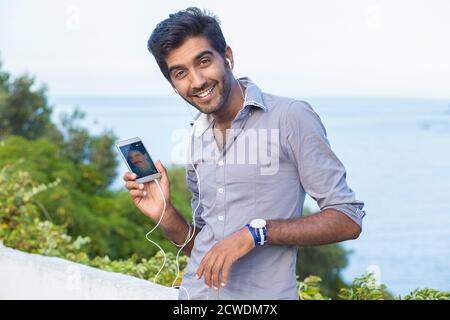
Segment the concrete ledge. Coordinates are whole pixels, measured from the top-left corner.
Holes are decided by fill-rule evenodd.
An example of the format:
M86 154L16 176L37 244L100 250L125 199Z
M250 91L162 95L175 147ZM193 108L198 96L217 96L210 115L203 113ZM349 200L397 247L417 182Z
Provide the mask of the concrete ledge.
M0 299L139 299L162 300L175 300L178 296L178 290L163 286L141 279L113 272L108 272L59 258L31 254L5 247L0 243Z

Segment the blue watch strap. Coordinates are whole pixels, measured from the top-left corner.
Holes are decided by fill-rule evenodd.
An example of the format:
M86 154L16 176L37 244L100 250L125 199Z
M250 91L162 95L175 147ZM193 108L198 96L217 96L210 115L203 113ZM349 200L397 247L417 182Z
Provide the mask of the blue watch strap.
M254 240L256 246L260 240L259 241L259 236L255 233L254 229L249 225L251 224L246 224L247 227L251 233L254 239Z
M267 231L266 227L262 227L264 228L257 229L258 239L258 245L262 245L266 243L267 241Z

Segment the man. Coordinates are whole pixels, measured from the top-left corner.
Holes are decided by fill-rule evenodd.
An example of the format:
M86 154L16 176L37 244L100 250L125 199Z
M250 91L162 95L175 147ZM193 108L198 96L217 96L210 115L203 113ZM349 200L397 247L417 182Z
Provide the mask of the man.
M199 110L191 140L192 149L187 167L187 183L192 196L194 235L182 251L190 257L179 293L179 299L298 299L295 270L298 247L327 244L357 238L361 231L363 202L355 200L354 192L347 186L345 169L331 149L319 117L306 102L263 93L249 78L235 79L232 72L234 61L232 50L226 43L216 18L196 8L189 8L172 15L157 25L148 42L149 50L154 56L163 74L178 94L187 102ZM182 245L189 235L190 225L170 202L170 186L166 171L159 161L155 164L162 175L161 184L168 205L160 226L171 242ZM163 209L162 199L155 184L138 185L132 173L126 173L124 179L135 204L144 214L158 222ZM312 216L301 217L306 192L316 201L322 211ZM265 161L240 161L256 154L265 156ZM250 150L240 147L242 143L249 140L256 149Z
M154 167L146 156L144 151L143 151L142 147L137 147L133 145L128 151L127 160L133 172L136 172L139 177L143 177L154 173Z

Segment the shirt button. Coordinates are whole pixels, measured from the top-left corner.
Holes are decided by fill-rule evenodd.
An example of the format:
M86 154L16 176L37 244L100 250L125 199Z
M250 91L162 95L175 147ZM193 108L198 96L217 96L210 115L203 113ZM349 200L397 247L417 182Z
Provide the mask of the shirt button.
M221 215L219 215L218 218L218 220L223 221L224 219L225 218Z
M222 166L224 163L221 159L218 163L219 166Z
M222 194L224 191L224 189L223 188L219 188L218 191L218 192Z

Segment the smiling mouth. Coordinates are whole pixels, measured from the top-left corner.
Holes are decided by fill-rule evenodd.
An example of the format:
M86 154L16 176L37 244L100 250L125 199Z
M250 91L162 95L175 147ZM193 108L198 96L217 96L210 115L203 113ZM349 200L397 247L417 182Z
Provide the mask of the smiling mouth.
M215 87L215 85L212 86L202 92L198 94L196 94L193 96L201 99L202 99L202 100L208 97L211 93Z

